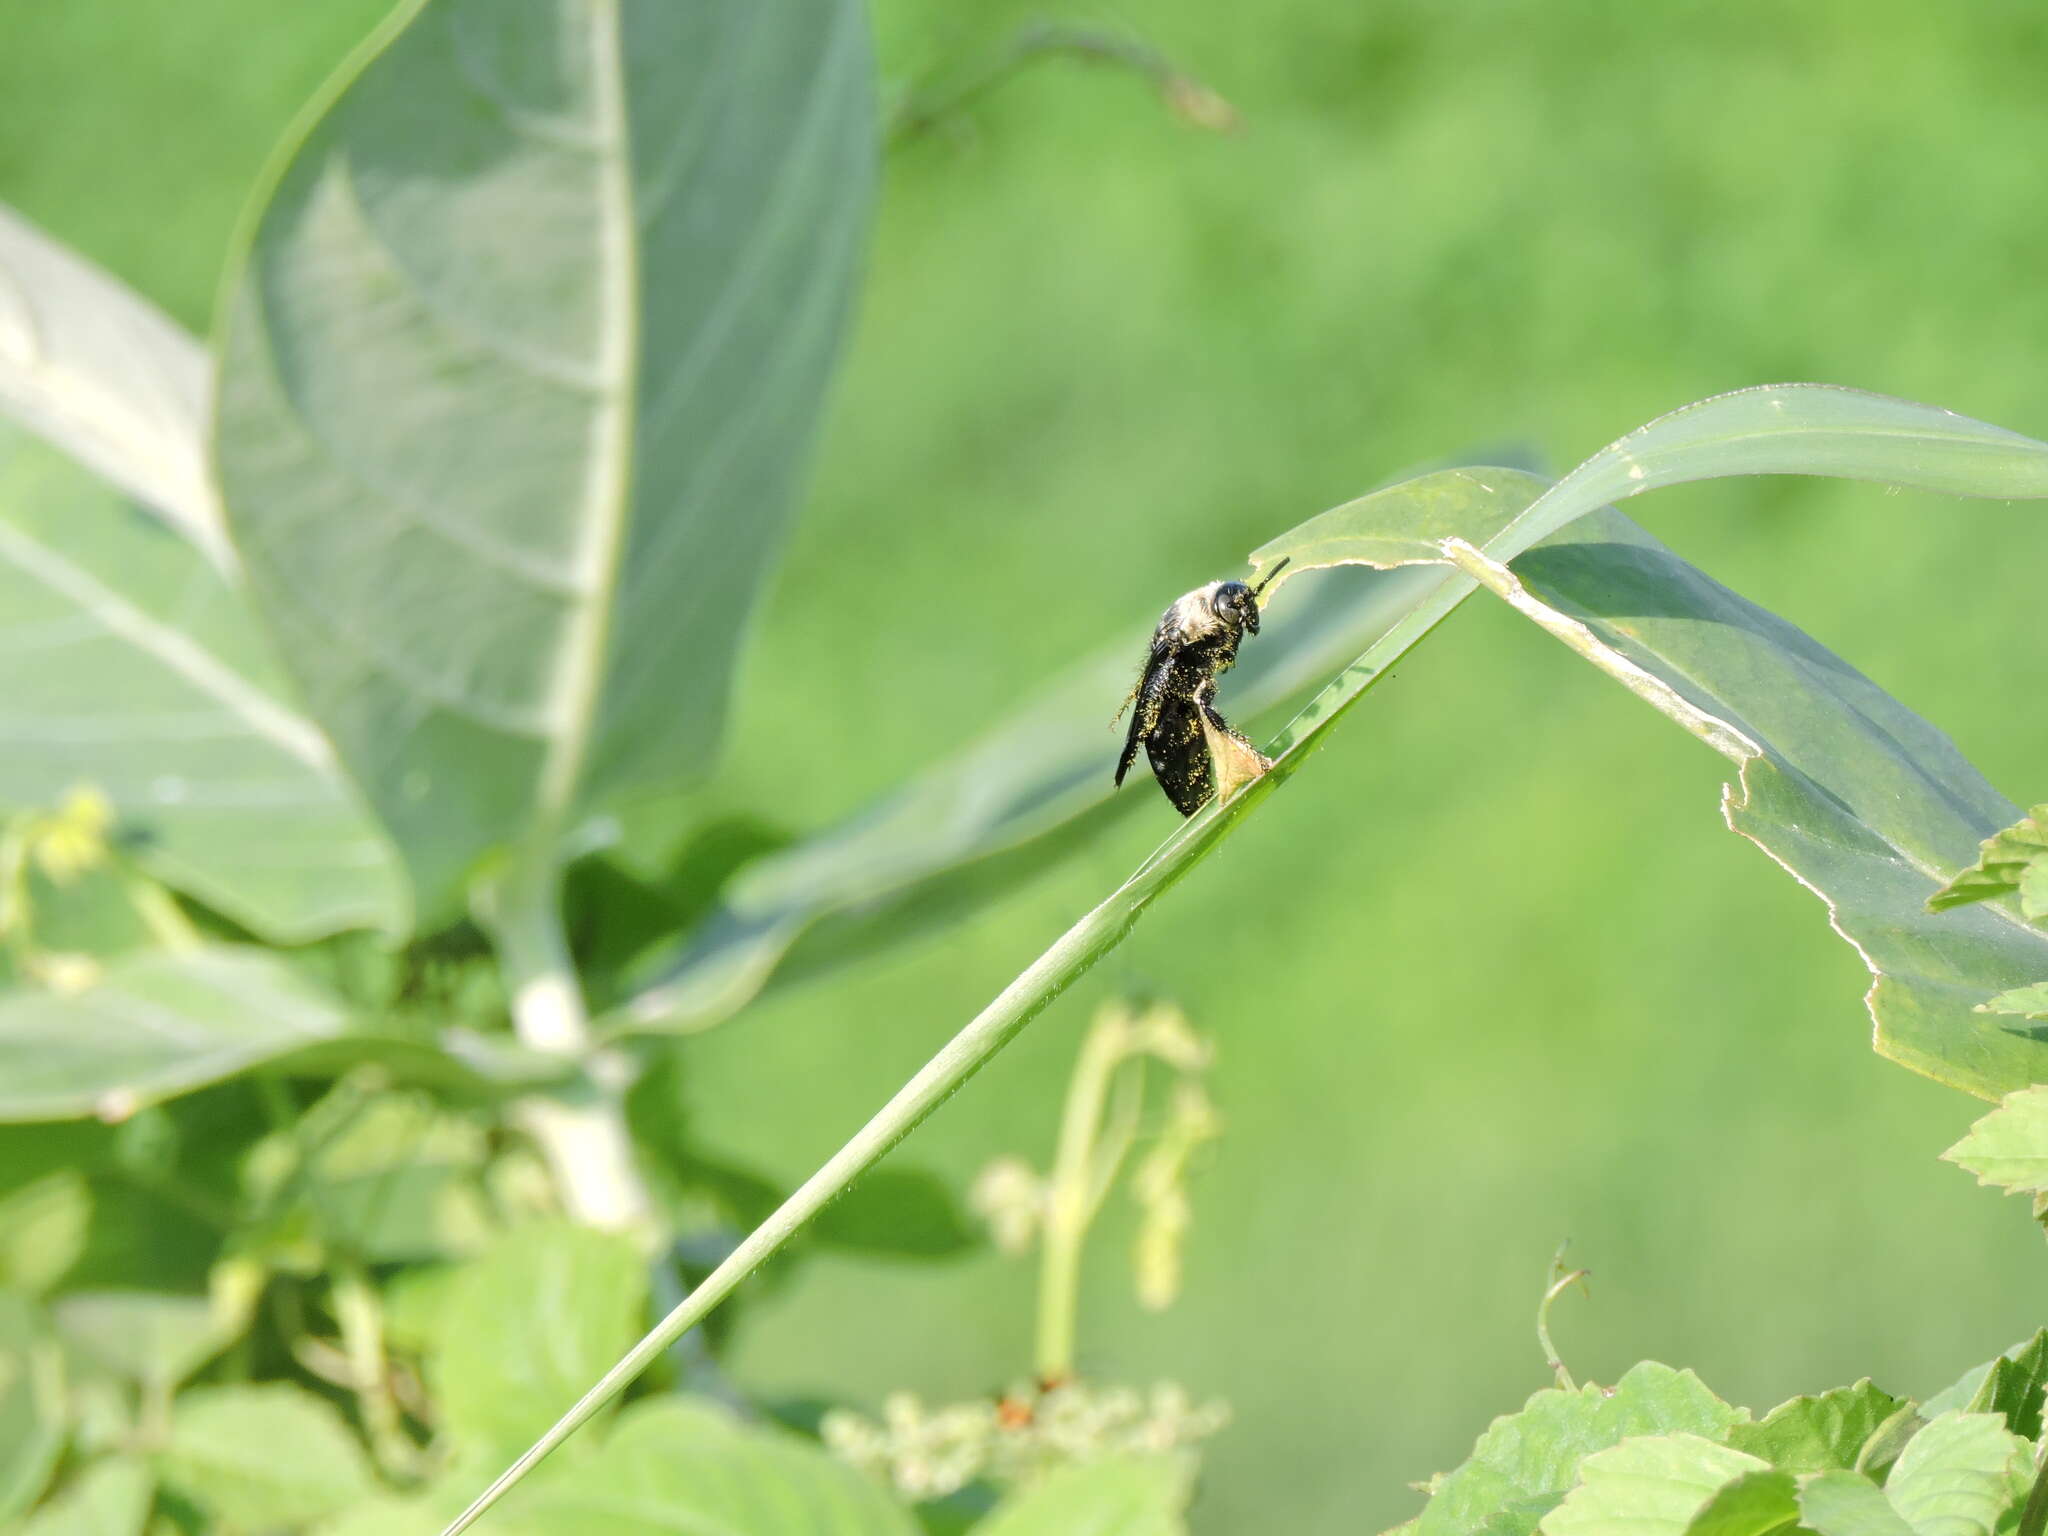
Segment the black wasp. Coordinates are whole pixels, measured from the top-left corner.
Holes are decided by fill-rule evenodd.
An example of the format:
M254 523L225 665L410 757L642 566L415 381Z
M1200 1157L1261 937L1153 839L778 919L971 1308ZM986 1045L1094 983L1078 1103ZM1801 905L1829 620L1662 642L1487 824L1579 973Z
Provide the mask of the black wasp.
M1183 816L1191 816L1214 795L1216 776L1203 722L1221 738L1236 744L1262 769L1268 761L1215 710L1216 679L1234 665L1243 635L1259 633L1259 595L1288 562L1284 558L1255 588L1239 581L1216 581L1185 594L1166 609L1154 634L1138 685L1125 703L1134 709L1130 729L1114 777L1120 787L1142 742L1156 780Z

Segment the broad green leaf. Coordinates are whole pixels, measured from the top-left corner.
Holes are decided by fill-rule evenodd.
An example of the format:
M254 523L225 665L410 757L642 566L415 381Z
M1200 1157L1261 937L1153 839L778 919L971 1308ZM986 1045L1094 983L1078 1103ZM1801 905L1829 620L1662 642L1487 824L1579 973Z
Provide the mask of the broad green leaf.
M84 1251L94 1204L86 1177L76 1168L65 1168L26 1183L0 1199L0 1288L37 1296L49 1290L72 1268Z
M680 1532L717 1532L721 1536L917 1536L917 1523L879 1484L803 1440L777 1430L743 1427L722 1409L686 1398L644 1401L625 1412L602 1449L540 1490L515 1515L514 1528L530 1536L564 1536L602 1530L610 1536L668 1536ZM1094 1528L1071 1528L1075 1536Z
M198 548L48 447L0 422L0 689L6 750L0 754L0 811L48 807L79 786L94 786L113 803L119 835L149 872L271 939L293 942L353 926L404 927L404 895L390 848L345 782L325 737L294 706L241 593Z
M1745 1473L1718 1488L1693 1517L1686 1529L1686 1536L1766 1536L1797 1526L1799 1515L1796 1479L1787 1471L1775 1469Z
M514 1229L462 1272L451 1287L438 1351L428 1362L447 1429L457 1437L498 1449L521 1446L547 1426L633 1340L642 1320L647 1284L644 1265L634 1244L625 1237L550 1221Z
M317 990L282 957L261 950L221 946L182 952L140 952L107 966L96 986L76 995L18 989L0 994L0 1121L50 1120L89 1115L121 1120L143 1105L226 1077L344 1033L348 1023L335 1001Z
M159 1394L175 1388L227 1345L239 1330L206 1298L147 1292L83 1292L62 1297L53 1308L58 1329L71 1348L100 1366Z
M2017 893L2024 915L2032 921L2048 922L2048 804L2037 805L2023 818L1982 840L1976 862L1928 899L1931 910L1942 910Z
M2041 982L1999 993L1980 1006L1978 1011L2019 1016L2031 1019L2048 1019L2048 982Z
M181 1395L174 1405L167 1443L159 1455L159 1470L166 1484L229 1528L256 1531L301 1525L346 1510L372 1493L375 1486L360 1444L332 1405L295 1386L277 1385L200 1388Z
M2024 1489L2024 1475L2030 1463L2029 1447L2009 1430L1998 1414L1957 1412L1937 1416L1911 1441L1893 1469L1884 1488L1887 1499L1919 1536L1991 1536L2000 1516Z
M1973 1123L1967 1135L1941 1155L1976 1176L1981 1184L2002 1187L2009 1192L2048 1193L2048 1085L2018 1089L2006 1095L1997 1108Z
M599 0L414 0L338 80L320 117L282 163L243 252L227 305L215 439L229 525L290 670L407 858L425 910L444 914L483 856L626 796L701 777L719 747L737 644L786 522L848 306L871 194L874 140L865 20L849 0L620 6Z
M138 1456L109 1456L83 1469L74 1480L22 1525L19 1536L139 1536L149 1512L154 1489L150 1470Z
M1111 775L1118 738L1108 727L1109 714L1133 680L1146 637L1136 631L1039 695L1004 711L1001 720L962 750L840 824L746 866L687 945L614 1020L624 1029L682 1031L705 1028L731 1015L769 985L809 980L963 918L1100 834L1110 818L1153 803L1140 783L1115 793ZM1248 722L1340 669L1438 580L1428 571L1358 572L1276 595L1256 645L1248 645L1224 685L1228 712Z
M1810 1476L1801 1482L1799 1500L1802 1522L1821 1536L1918 1536L1914 1530L1887 1499L1885 1491L1865 1476L1849 1471L1827 1471Z
M64 1447L66 1432L65 1376L60 1348L39 1311L24 1297L0 1291L0 1521L31 1505L39 1497Z
M1742 391L1681 408L1600 452L1550 488L1529 496L1531 477L1495 470L1455 471L1421 478L1325 513L1253 554L1261 570L1293 560L1275 580L1332 563L1391 565L1453 558L1456 540L1467 548L1428 606L1447 613L1478 578L1554 634L1742 766L1741 785L1724 797L1727 820L1828 902L1834 924L1877 976L1868 998L1880 1051L1932 1077L1989 1097L2031 1081L2048 1067L2035 1040L1970 1015L1985 997L2048 974L2048 938L1997 908L1931 919L1923 904L1982 840L2018 815L1939 733L1792 627L1704 578L1603 503L1664 485L1741 473L1827 474L1976 496L2048 497L2048 445L1934 408L1823 385L1785 385ZM1413 621L1397 632L1406 648L1424 627ZM1349 701L1342 681L1333 687L1333 710Z
M1646 1361L1632 1368L1610 1392L1591 1384L1573 1391L1552 1388L1536 1393L1519 1413L1496 1419L1478 1441L1468 1461L1430 1481L1428 1503L1410 1529L1413 1536L1529 1536L1576 1482L1583 1458L1633 1437L1684 1434L1721 1441L1748 1415L1716 1398L1692 1373Z
M1759 1422L1734 1426L1727 1443L1738 1450L1757 1456L1783 1471L1800 1473L1857 1467L1859 1454L1875 1432L1906 1403L1881 1391L1866 1379L1852 1386L1790 1400L1774 1408Z
M202 346L151 304L11 210L0 206L0 409L172 520L223 569L230 563L205 454L204 418L209 366Z
M1006 1498L988 1517L973 1527L974 1536L1183 1536L1191 1470L1170 1457L1143 1457L1126 1455L1067 1464Z
M1577 1483L1539 1526L1544 1536L1681 1536L1722 1487L1751 1473L1769 1473L1768 1463L1696 1435L1685 1433L1633 1438L1583 1459Z

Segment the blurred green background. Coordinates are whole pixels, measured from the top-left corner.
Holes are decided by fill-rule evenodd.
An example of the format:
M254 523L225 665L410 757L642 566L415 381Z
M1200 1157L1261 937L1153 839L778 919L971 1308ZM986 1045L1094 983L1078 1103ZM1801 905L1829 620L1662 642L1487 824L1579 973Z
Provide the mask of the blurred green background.
M806 829L845 812L991 721L1015 697L1288 526L1417 462L1529 443L1561 468L1668 407L1751 382L1819 378L1926 400L2043 435L2048 27L2022 0L1676 4L1125 0L1075 9L876 0L888 82L969 71L1039 15L1143 35L1241 110L1235 135L1190 128L1133 76L1053 60L890 156L864 315L807 511L752 647L721 801ZM1163 1318L1131 1304L1120 1211L1094 1254L1081 1338L1084 1371L1103 1380L1173 1376L1237 1410L1210 1459L1198 1530L1374 1531L1413 1510L1407 1483L1459 1459L1485 1421L1546 1381L1530 1317L1556 1243L1597 1275L1554 1319L1569 1364L1604 1381L1645 1355L1696 1367L1721 1393L1756 1406L1868 1373L1896 1391L1928 1392L2048 1317L2048 1259L2023 1213L1934 1159L1978 1108L1871 1055L1860 965L1812 899L1719 824L1720 762L1506 613L1473 603L1397 674L1258 822L895 1156L964 1185L997 1152L1048 1156L1065 1070L1093 1005L1135 984L1178 997L1223 1052L1215 1086L1230 1128L1199 1181L1187 1296ZM5 0L0 5L0 195L199 327L245 190L293 111L383 8L376 0ZM1803 626L1943 727L2017 801L2048 795L2048 654L2039 625L2048 534L2038 510L1785 479L1662 493L1629 509L1682 554ZM1172 827L1173 813L1145 784L1139 814L1000 910L820 989L786 992L689 1048L702 1137L786 1178L806 1173L926 1055ZM937 1269L822 1259L748 1316L733 1359L749 1390L874 1400L901 1386L937 1399L989 1391L1028 1368L1029 1268L991 1257Z

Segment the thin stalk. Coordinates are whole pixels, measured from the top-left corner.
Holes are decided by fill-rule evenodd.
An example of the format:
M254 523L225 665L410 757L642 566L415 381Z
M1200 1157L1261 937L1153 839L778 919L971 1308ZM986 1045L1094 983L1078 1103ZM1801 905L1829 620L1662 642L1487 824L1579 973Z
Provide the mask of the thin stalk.
M388 1474L403 1478L417 1474L419 1459L415 1448L403 1430L399 1407L392 1393L380 1302L361 1265L350 1260L335 1265L332 1281L332 1300L342 1339L351 1391L355 1394L368 1439L379 1466Z
M1086 1233L1096 1209L1099 1166L1097 1140L1111 1083L1128 1054L1127 1016L1115 1012L1087 1034L1068 1087L1054 1163L1048 1185L1041 1253L1035 1369L1042 1384L1064 1382L1073 1376L1080 1268Z
M1145 911L1305 762L1322 734L1404 655L1475 589L1469 578L1449 576L1332 682L1292 721L1276 745L1274 767L1227 802L1206 807L1182 826L1109 898L1081 918L910 1079L845 1145L799 1188L443 1531L442 1536L458 1536L703 1318L822 1208L906 1136L1078 978L1129 935Z
M538 1094L519 1101L514 1114L546 1158L568 1214L581 1223L608 1230L646 1233L652 1226L652 1204L636 1166L622 1108L626 1076L623 1059L594 1045L581 990L567 944L560 913L558 868L549 839L493 890L488 916L511 1003L514 1026L520 1040L531 1049L577 1060L585 1069L579 1098Z

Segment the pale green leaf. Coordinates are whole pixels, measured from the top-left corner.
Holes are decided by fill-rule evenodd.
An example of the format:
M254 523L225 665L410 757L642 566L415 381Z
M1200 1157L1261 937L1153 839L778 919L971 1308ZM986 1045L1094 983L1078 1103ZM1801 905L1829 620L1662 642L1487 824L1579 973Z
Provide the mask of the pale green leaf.
M33 1504L43 1490L64 1447L66 1435L66 1389L61 1349L40 1312L24 1297L0 1291L0 1521Z
M442 914L487 853L630 795L701 777L719 748L736 650L790 510L851 295L870 197L875 148L864 15L846 0L623 6L543 0L415 0L345 72L305 139L290 149L249 236L227 306L216 435L229 525L290 670L404 852L426 909Z
M0 1121L49 1120L96 1114L119 1120L145 1104L221 1079L313 1044L342 1037L348 1025L339 1003L302 976L284 958L261 950L220 946L180 952L139 952L107 966L96 985L76 995L21 989L0 993Z
M0 1288L37 1296L49 1290L74 1265L84 1250L92 1213L92 1192L81 1170L64 1168L26 1183L0 1199Z
M1686 1536L1767 1536L1797 1525L1799 1518L1796 1481L1788 1471L1773 1469L1742 1474L1715 1491L1686 1527Z
M376 1487L360 1444L332 1405L299 1388L286 1385L204 1387L180 1395L174 1407L167 1441L157 1460L164 1483L232 1529L261 1531L304 1524L343 1511L371 1494Z
M2010 1432L2000 1414L1955 1411L1936 1417L1910 1442L1892 1470L1885 1487L1887 1499L1919 1536L1991 1536L2000 1516L2023 1490L2022 1478L2029 1462L2029 1446Z
M1997 1108L1973 1123L1967 1135L1941 1155L1977 1176L1980 1183L2004 1188L2010 1192L2048 1193L2048 1085L2019 1089L2005 1096Z
M744 1427L722 1409L690 1399L666 1398L637 1404L623 1414L601 1450L545 1485L514 1512L514 1528L525 1536L565 1536L602 1530L609 1536L671 1536L680 1532L715 1532L722 1536L916 1536L918 1524L879 1484L810 1443L778 1430Z
M95 786L115 807L118 834L148 871L269 938L290 941L369 924L395 930L406 923L402 886L389 846L347 785L324 736L293 705L241 592L193 545L47 446L0 422L0 683L6 751L0 754L0 811L47 808L77 786Z
M1928 899L1931 910L1941 910L2018 893L2024 915L2035 921L2048 920L2048 804L2034 806L2026 816L1982 840L1976 861Z
M1429 1502L1413 1526L1413 1536L1529 1536L1575 1482L1583 1458L1633 1437L1681 1433L1721 1441L1748 1415L1720 1400L1691 1373L1647 1361L1632 1368L1610 1391L1590 1385L1572 1391L1550 1388L1533 1395L1520 1412L1497 1419L1479 1439L1468 1461L1431 1481Z
M1766 1462L1696 1435L1684 1433L1634 1438L1584 1458L1576 1485L1539 1526L1544 1536L1680 1536L1720 1488L1747 1474L1770 1471Z
M76 1352L104 1368L160 1394L177 1386L226 1346L238 1331L207 1298L141 1291L80 1292L61 1298L53 1308L58 1330Z
M1975 1413L1994 1413L2003 1416L2009 1429L2024 1440L2037 1440L2043 1428L2043 1394L2048 1385L2048 1328L1991 1362L1988 1370L1967 1403L1954 1405Z
M85 1467L65 1488L40 1509L21 1527L20 1536L139 1536L149 1512L154 1490L150 1471L142 1459L132 1456L111 1456Z
M1866 1477L1851 1471L1826 1471L1801 1480L1799 1500L1801 1517L1805 1525L1821 1536L1918 1536L1887 1498L1884 1490Z
M1796 1397L1774 1408L1759 1422L1735 1426L1727 1438L1731 1447L1759 1457L1782 1470L1799 1473L1857 1467L1859 1454L1871 1437L1905 1402L1881 1391L1866 1379L1851 1386L1816 1395Z
M458 1437L494 1448L517 1448L538 1434L605 1369L631 1341L641 1324L647 1288L645 1266L634 1243L624 1236L548 1221L511 1230L451 1283L438 1350L428 1361L447 1428Z
M205 454L204 419L209 367L203 347L154 306L11 210L0 206L0 408L122 489L171 518L224 570L229 560Z
M1189 1496L1190 1469L1173 1458L1124 1455L1068 1464L1010 1495L991 1514L973 1527L973 1536L1183 1536L1187 1528L1184 1516Z

